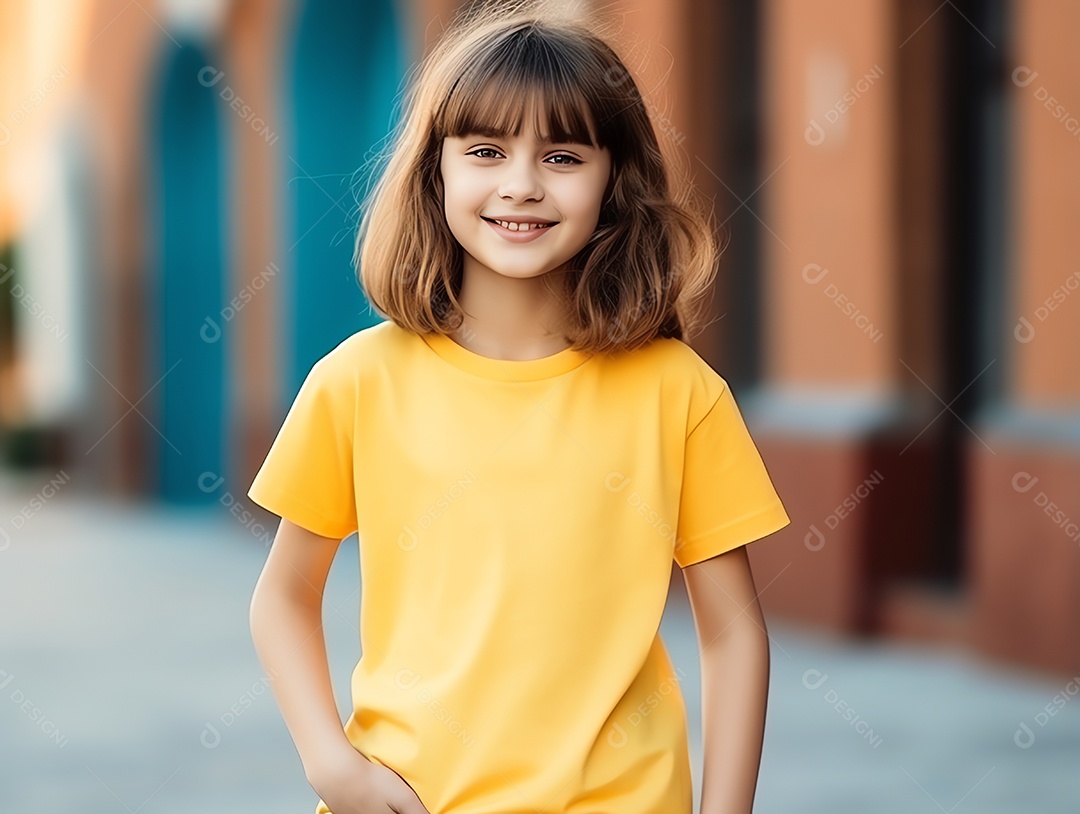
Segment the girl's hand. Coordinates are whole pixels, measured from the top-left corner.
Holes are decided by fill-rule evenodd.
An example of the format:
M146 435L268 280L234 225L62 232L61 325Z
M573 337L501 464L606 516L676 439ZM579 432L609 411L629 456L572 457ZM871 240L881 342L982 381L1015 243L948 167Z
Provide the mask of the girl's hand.
M394 770L369 760L352 747L334 752L308 773L308 781L333 814L430 814L412 788Z

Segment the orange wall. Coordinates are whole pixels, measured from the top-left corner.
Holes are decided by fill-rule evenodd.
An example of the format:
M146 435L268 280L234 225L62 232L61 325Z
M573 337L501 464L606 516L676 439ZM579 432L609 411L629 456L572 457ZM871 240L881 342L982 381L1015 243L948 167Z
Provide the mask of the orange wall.
M763 5L765 34L763 175L770 176L756 199L765 230L766 319L769 329L767 364L771 378L786 385L889 388L898 340L893 300L896 284L892 163L894 119L892 101L896 92L890 6L885 0L870 0L856 4L837 0L808 3L797 0L770 0ZM855 321L861 314L868 333Z
M1009 346L1014 353L1011 387L1017 401L1031 407L1068 407L1075 411L1080 404L1080 363L1076 360L1080 344L1080 257L1075 249L1080 201L1080 85L1076 80L1079 69L1075 37L1080 28L1080 4L1066 0L1048 0L1038 3L1014 2L1013 9L1016 42L1009 102L1014 120L1014 246L1012 264L1016 309L1008 314L1016 321L1001 328L1014 332Z

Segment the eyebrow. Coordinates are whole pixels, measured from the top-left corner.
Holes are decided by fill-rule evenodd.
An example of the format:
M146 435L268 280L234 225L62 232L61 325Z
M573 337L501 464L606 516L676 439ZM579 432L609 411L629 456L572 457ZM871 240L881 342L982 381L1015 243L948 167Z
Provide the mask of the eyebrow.
M480 137L496 139L505 139L510 137L509 132L501 132L488 128L479 128L462 134L459 138L466 139L473 137ZM547 136L539 139L540 143L546 145L553 145L566 144L573 145L595 149L599 149L595 144L585 141L566 140L562 141L556 141Z

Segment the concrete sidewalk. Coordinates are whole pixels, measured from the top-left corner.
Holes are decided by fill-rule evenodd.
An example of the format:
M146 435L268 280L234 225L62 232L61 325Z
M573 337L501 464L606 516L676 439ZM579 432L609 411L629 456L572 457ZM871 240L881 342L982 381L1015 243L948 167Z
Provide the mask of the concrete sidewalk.
M35 504L33 488L4 482L0 494L0 567L0 729L5 759L0 762L0 811L96 814L121 812L311 814L315 802L252 646L247 625L248 603L272 533L221 509L189 511L72 496L73 488ZM960 656L896 646L858 646L769 620L773 646L769 717L756 811L760 814L808 814L950 812L954 814L1076 814L1080 807L1080 679L1036 677ZM358 567L355 543L343 544L327 585L326 632L338 702L344 720L349 710L349 677L358 655ZM684 688L689 713L696 799L700 793L700 710L696 636L683 593L673 592L661 629Z

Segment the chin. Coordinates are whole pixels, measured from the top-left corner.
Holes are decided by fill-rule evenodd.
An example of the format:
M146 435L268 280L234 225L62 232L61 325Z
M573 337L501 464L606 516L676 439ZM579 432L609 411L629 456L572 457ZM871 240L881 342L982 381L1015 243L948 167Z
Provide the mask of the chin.
M516 279L525 279L538 277L548 273L548 269L544 268L516 269L509 269L496 267L492 270L501 276Z
M505 277L524 278L540 276L550 270L559 267L550 263L520 262L515 265L494 260L490 262L480 259L480 263L495 273Z

